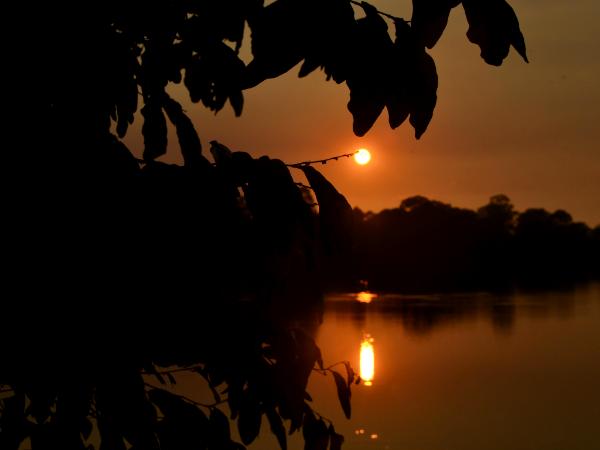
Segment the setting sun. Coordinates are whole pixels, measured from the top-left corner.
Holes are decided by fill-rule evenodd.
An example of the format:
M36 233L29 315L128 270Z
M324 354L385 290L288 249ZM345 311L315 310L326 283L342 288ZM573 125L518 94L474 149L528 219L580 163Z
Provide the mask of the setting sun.
M362 148L364 149L360 149L354 154L354 158L357 164L361 165L365 165L369 163L371 159L371 154L369 150Z

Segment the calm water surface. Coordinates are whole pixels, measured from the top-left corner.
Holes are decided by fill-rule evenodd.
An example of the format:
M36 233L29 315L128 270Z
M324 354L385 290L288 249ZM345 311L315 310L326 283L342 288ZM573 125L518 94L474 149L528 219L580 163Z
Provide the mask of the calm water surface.
M356 302L356 295L341 295L328 298L325 319L316 337L326 364L348 359L358 370L361 342L367 333L372 337L375 361L373 384L354 386L352 394L353 419L345 420L339 407L332 378L314 374L308 389L315 400L315 410L334 421L337 430L346 436L345 449L450 450L557 450L600 449L600 284L594 284L563 292L523 293L503 296L484 294L433 296L381 296L366 303ZM256 446L270 446L271 436L264 436ZM301 448L301 439L292 439L291 448Z

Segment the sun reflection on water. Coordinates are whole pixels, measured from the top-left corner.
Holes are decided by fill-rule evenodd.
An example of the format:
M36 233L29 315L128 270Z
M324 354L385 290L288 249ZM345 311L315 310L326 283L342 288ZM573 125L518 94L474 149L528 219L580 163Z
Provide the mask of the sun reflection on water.
M374 348L373 344L374 340L369 334L366 334L363 339L361 343L360 350L360 377L364 382L364 386L371 386L373 382L374 376Z

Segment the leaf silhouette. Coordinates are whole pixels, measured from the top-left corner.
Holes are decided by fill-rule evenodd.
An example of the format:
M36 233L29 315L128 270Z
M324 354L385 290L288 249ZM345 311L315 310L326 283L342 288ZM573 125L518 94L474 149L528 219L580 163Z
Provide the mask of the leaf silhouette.
M358 136L364 136L373 125L385 107L387 94L387 86L386 77L388 61L391 55L392 43L387 31L387 24L372 5L362 1L361 5L365 11L366 16L356 22L356 29L354 45L355 58L352 70L349 74L346 82L350 90L350 100L348 104L348 109L353 117L353 131Z
M411 27L404 21L400 19L395 21L396 37L394 44L394 55L390 65L390 74L393 79L390 85L386 101L386 106L388 110L389 121L391 128L395 128L402 124L410 115L410 122L415 129L415 135L418 140L425 131L432 117L437 100L437 89L438 81L436 69L433 60L425 51L422 45L418 43Z
M303 431L303 435L305 443L304 450L327 450L330 436L328 432L328 429L325 423L322 419L317 419L312 411L307 411L304 416Z
M164 104L164 109L169 119L175 126L180 147L185 166L190 167L204 167L209 163L202 155L202 148L200 140L192 122L184 112L180 104L167 95Z
M266 79L276 77L288 71L302 60L304 56L302 37L302 30L305 25L302 19L302 13L303 9L301 3L294 0L277 0L250 17L248 22L252 32L252 48L253 60L247 65L244 82L244 89L254 87Z
M267 408L266 413L270 426L272 432L276 437L279 444L281 450L287 450L287 440L285 427L281 418L274 408Z
M426 130L432 118L437 100L437 95L438 79L434 59L424 52L416 58L414 69L415 71L413 89L413 98L414 102L409 121L415 130L415 136L418 140Z
M215 448L227 448L230 444L231 440L230 435L230 427L228 418L224 413L217 408L212 408L211 411L209 421L210 426L209 433L210 447Z
M222 110L228 98L237 116L241 114L243 106L243 96L241 92L245 69L245 65L235 51L222 42L217 41L203 47L203 52L194 55L186 67L184 80L184 84L188 89L192 102L202 101L205 106L211 110L217 112Z
M206 445L206 434L208 430L209 423L208 419L200 409L169 392L161 389L152 389L148 395L150 400L160 409L164 416L157 426L157 434L160 440L161 448L169 450L175 450L179 448L204 448Z
M344 196L336 190L334 186L319 172L311 166L303 166L302 169L310 185L314 191L316 197L319 204L319 221L324 248L327 253L342 253L350 247L352 230L352 208Z
M261 409L256 399L247 392L246 392L242 400L238 420L238 430L243 443L247 445L253 442L259 434L261 425L262 413Z
M347 374L347 382L349 387L351 386L355 378L355 373L353 369L348 361L345 361L344 364Z
M337 433L334 428L333 424L332 423L329 427L328 431L330 436L330 445L329 449L332 450L341 450L343 442L344 442L344 436Z
M323 67L328 79L333 78L337 84L345 81L350 71L353 57L352 52L356 29L356 22L354 18L354 12L350 2L343 0L330 0L325 2L318 0L307 0L306 9L311 12L310 19L310 29L304 32L304 45L306 57L299 73L299 77L304 77L319 67Z
M411 26L415 33L417 41L428 48L433 48L441 36L447 24L450 12L450 10L460 4L462 0L412 0L413 8L411 22Z
M350 400L351 394L350 387L346 383L346 381L342 375L335 371L332 372L336 386L338 397L346 418L351 419L351 407Z
M463 0L463 6L469 25L467 36L472 43L479 45L481 52L481 56L485 62L491 65L500 66L508 55L511 44L525 61L528 62L524 37L520 29L517 17L511 6L504 0L491 0L483 2L478 0Z
M148 100L141 111L144 121L142 128L142 133L144 137L144 151L143 156L145 161L150 161L165 154L167 150L167 128L166 119L163 113L161 104L156 100Z

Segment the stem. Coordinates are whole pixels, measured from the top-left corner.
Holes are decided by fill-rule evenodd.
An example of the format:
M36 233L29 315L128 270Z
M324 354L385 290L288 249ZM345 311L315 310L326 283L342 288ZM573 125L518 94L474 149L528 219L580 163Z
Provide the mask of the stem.
M228 400L224 399L216 402L212 404L205 404L191 399L183 395L174 393L158 386L156 386L146 382L144 386L154 389L159 389L170 393L189 403L194 405L198 407L202 407L208 409L213 409L218 405L226 402Z

